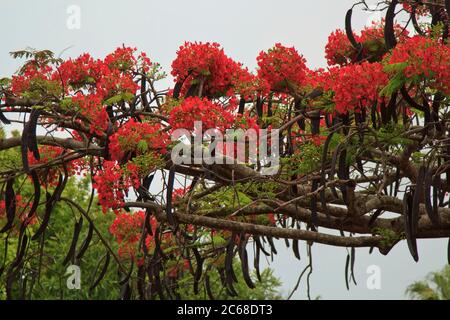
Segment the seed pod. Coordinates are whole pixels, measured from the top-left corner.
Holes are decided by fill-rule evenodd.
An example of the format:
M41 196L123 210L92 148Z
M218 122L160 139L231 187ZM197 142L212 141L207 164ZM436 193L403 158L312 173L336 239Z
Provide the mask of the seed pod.
M301 260L299 248L298 241L299 243L298 239L294 239L293 242L293 248L294 256L299 260Z
M59 201L61 195L67 182L68 173L64 177L61 175L59 176L58 183L53 193L54 194L46 193L46 198L45 211L43 219L40 226L34 235L33 234L32 240L37 240L45 230L49 222L51 213L53 209L56 202Z
M169 174L167 186L167 191L166 204L167 202L166 209L166 213L168 221L170 225L175 226L176 222L175 221L172 210L172 198L175 179L175 171L174 167L170 167Z
M254 263L254 267L255 269L256 275L259 281L261 282L260 266L259 267L260 259L260 249L258 245L255 245Z
M37 109L33 109L30 114L30 116L28 124L29 128L27 145L28 145L28 149L32 152L36 160L40 160L40 156L38 148L37 140L36 136L37 122L41 113L41 111Z
M263 116L263 103L261 99L262 98L258 96L256 101L256 105L255 106L258 118L262 118Z
M92 222L90 222L88 232L85 239L84 240L81 245L78 253L76 257L77 260L81 260L85 253L89 247L90 243L92 239L93 234L94 226Z
M7 221L5 225L0 231L0 233L3 233L9 230L13 227L13 224L16 213L16 198L13 186L14 184L14 179L11 179L6 182L5 197L5 205Z
M390 4L386 13L385 24L385 28L384 32L385 42L388 50L389 50L395 47L397 43L394 28L395 10L398 3L398 0L392 0Z
M175 84L173 92L173 97L174 99L178 99L180 95L180 94L184 81L179 81Z
M264 245L261 243L260 238L259 236L253 236L253 238L257 247L265 254L263 255L270 256L270 254L267 250L266 252Z
M139 266L137 274L137 288L140 301L141 300L146 300L146 299L145 278L146 274L144 266Z
M416 186L415 186L414 190L412 206L411 224L413 235L416 235L418 230L419 212L420 204L421 200L423 197L425 175L426 173L426 168L422 165L419 170Z
M237 278L234 271L233 265L234 255L235 239L236 235L233 233L229 240L228 244L226 248L225 266L226 278L227 283L231 288L233 283L234 282L238 282Z
M248 257L246 248L247 242L247 240L242 237L239 246L239 255L241 262L243 276L244 280L249 288L254 289L255 287L250 275L248 263Z
M110 254L108 251L105 256L105 261L101 270L100 274L90 287L88 292L92 292L99 284L102 280L106 274L110 261ZM98 262L100 262L104 259L102 259Z
M193 248L192 250L194 254L196 261L196 270L194 276L194 293L196 296L199 292L199 282L201 279L201 278L203 271L203 264L204 260L196 248Z
M439 225L439 216L434 213L431 197L432 181L432 176L430 171L426 169L426 172L424 182L424 187L425 207L426 211L430 221L437 226Z
M411 194L409 191L405 193L403 200L403 208L404 228L406 237L409 250L413 258L417 262L419 259L417 249L417 244L415 236L413 232L412 223L412 205L413 199Z
M356 256L355 248L353 247L351 248L350 263L351 277L354 284L357 285L354 273L354 268Z
M416 6L414 5L413 4L410 16L411 20L415 30L419 35L424 36L425 34L421 27L420 26L417 20L416 11Z
M275 254L276 256L277 252L277 251L273 241L273 238L269 236L266 237L271 248L271 253Z
M65 266L69 263L69 261L73 260L75 255L76 247L83 222L83 218L81 216L79 220L79 221L75 223L74 228L74 230L71 244L69 248L69 250L62 264Z
M352 17L353 9L349 9L346 14L345 22L345 26L346 34L348 39L352 45L356 50L360 50L360 46L362 46L357 42L353 33L352 24Z
M348 276L349 269L350 259L350 255L347 255L346 259L345 268L345 282L347 290L349 290L349 274Z
M241 115L243 114L245 110L245 106L246 102L244 98L241 98L239 103L238 114L242 114Z
M316 229L319 223L318 222L317 203L317 199L315 195L314 195L312 196L311 197L311 201L310 205L311 209L311 222L312 226ZM319 180L318 179L314 179L312 182L311 192L315 192L317 189L319 184Z
M450 264L450 238L449 238L447 250L448 262L449 266Z
M342 147L343 146L339 145L338 146L334 151L332 157L330 168L329 177L330 180L333 180L336 173L336 168L338 159L342 149ZM333 184L330 188L331 191L334 197L337 199L339 198L338 194Z

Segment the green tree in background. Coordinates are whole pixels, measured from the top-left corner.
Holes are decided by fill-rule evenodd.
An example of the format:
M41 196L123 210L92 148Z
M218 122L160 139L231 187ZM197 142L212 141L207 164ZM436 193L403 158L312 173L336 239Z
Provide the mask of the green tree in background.
M121 295L121 287L118 283L124 278L124 274L119 274L118 263L111 263L99 285L90 291L90 287L95 281L101 271L105 255L105 243L113 253L117 252L117 243L108 230L114 218L114 213L103 214L97 203L97 197L93 198L92 203L89 207L91 193L89 177L81 178L71 177L68 182L62 196L71 200L84 209L90 207L89 216L96 228L91 243L82 259L64 265L63 261L70 248L70 242L73 232L74 221L79 220L80 214L76 208L63 202L58 202L53 210L48 227L44 236L45 241L30 241L28 250L41 253L32 257L26 261L22 272L17 276L19 285L13 285L14 298L22 299L118 299ZM274 276L271 268L261 271L261 281L257 281L254 275L255 290L248 288L245 284L239 262L235 258L235 265L236 275L239 281L235 288L238 294L234 299L252 300L259 299L271 300L282 298L278 291L281 285L280 280ZM8 270L1 267L14 260L17 247L17 238L9 237L7 243L9 248L7 257L0 256L0 299L5 299ZM188 274L178 283L180 298L185 299L209 299L203 289L196 296L193 292L192 276ZM20 166L20 152L17 147L0 153L0 166L4 169ZM67 284L68 276L66 267L72 263L79 265L81 272L81 289L68 289ZM209 272L211 287L215 294L214 298L223 300L231 299L223 288L218 272ZM25 199L32 195L33 187L30 181L25 180L22 195ZM78 252L82 241L87 236L89 223L85 220L79 237ZM130 264L122 259L121 264L126 270L130 269ZM4 244L5 234L0 234L0 242ZM135 267L130 279L137 278ZM0 127L0 140L6 136ZM19 133L12 132L13 137ZM25 286L27 293L22 292ZM4 248L0 248L1 252L5 252Z
M408 287L406 291L407 294L410 298L418 300L450 300L450 265L448 265L441 271L437 272L433 272L428 275L425 280L415 282Z

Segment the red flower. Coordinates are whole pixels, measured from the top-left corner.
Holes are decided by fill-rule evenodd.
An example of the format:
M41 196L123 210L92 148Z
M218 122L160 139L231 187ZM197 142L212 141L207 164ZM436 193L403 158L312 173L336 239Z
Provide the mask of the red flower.
M379 100L379 92L387 85L388 79L387 75L383 72L383 65L380 63L373 63L365 62L361 64L354 64L339 68L330 69L329 73L323 74L323 88L334 92L334 101L336 111L340 113L346 113L350 110L358 111L363 107L370 106L375 102Z
M157 123L138 122L133 119L131 119L119 128L117 132L110 137L110 151L112 159L120 162L126 153L132 153L136 155L146 154L150 152L154 152L157 154L164 154L167 152L166 148L169 141L169 134L163 131L161 124Z
M115 237L119 245L118 253L121 258L126 259L134 259L139 265L143 263L142 259L140 259L139 244L141 237L146 215L144 211L138 211L136 212L122 212L118 213L109 230L111 234ZM156 230L156 219L152 216L150 219L150 224L154 233ZM152 236L147 235L145 241L146 247L151 247Z
M389 64L406 63L402 73L406 78L417 82L426 79L428 87L441 91L446 95L450 93L450 47L438 41L420 36L415 36L400 44L395 47L391 55L388 59Z
M258 73L259 77L267 81L273 91L290 92L291 88L298 88L304 85L307 71L306 61L293 47L291 48L285 47L278 43L274 47L268 50L268 52L261 52L257 58L259 68Z
M235 117L221 106L205 98L202 99L197 97L191 97L186 99L179 105L172 109L169 116L169 122L173 130L180 129L184 129L192 131L194 130L194 122L201 121L203 131L210 129L218 129L224 132L226 128L231 128L233 121L234 123Z
M110 208L112 208L117 212L120 207L124 205L124 194L126 194L131 187L137 188L140 186L140 182L138 178L136 167L130 162L125 169L121 167L114 161L104 161L102 170L97 171L94 180L93 186L97 191L100 204L104 213Z
M226 55L218 43L191 43L187 42L177 50L177 58L173 61L171 74L175 77L175 82L184 82L182 94L186 93L191 85L203 83L203 94L210 97L217 96L222 96L235 88L242 94L248 94L245 89L248 84L253 82L253 79L246 69L243 69L241 64L234 61Z

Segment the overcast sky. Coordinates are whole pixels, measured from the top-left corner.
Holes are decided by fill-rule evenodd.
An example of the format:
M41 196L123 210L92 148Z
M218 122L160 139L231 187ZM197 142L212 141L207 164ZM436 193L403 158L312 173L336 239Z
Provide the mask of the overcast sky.
M135 47L146 52L152 60L159 62L168 73L178 47L185 41L215 41L222 45L228 55L252 69L256 66L256 57L261 50L265 50L277 42L296 47L306 58L311 68L325 67L324 50L328 35L337 28L343 28L345 12L352 4L353 0L316 0L312 1L282 0L273 1L263 0L254 1L238 0L219 1L213 0L174 0L154 1L134 0L122 1L106 0L72 1L60 0L0 0L0 17L2 32L0 48L0 77L9 76L18 69L19 62L11 59L8 52L26 48L49 49L65 57L73 57L86 51L97 57L101 57L123 44ZM355 270L358 286L346 290L344 276L346 249L314 245L313 250L314 271L311 280L312 297L320 296L324 299L403 299L406 286L413 281L424 277L428 272L440 269L446 264L446 240L421 240L419 244L420 263L415 263L410 256L405 243L397 245L387 257L376 252L368 256L368 249L357 249ZM278 244L279 254L271 265L284 283L283 290L286 295L295 284L297 277L307 262L305 248L302 244L303 261L298 262L282 241ZM366 285L368 275L365 270L372 265L378 266L381 271L381 290L369 290ZM81 9L81 29L69 29L66 24L69 17L67 10L72 4ZM355 16L354 27L358 30L374 17L366 13L360 12ZM294 298L305 298L305 282L303 281Z

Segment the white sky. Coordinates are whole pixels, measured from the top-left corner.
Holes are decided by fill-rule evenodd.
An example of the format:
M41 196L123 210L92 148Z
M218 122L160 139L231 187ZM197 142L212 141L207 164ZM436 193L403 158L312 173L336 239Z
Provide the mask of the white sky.
M101 57L123 44L135 47L146 52L153 61L160 62L168 74L178 47L185 41L215 41L222 45L228 55L252 69L256 66L256 57L261 50L265 50L277 42L296 47L306 58L311 68L325 67L324 50L328 35L337 28L343 28L345 12L353 4L353 0L317 0L313 1L283 0L274 1L262 0L257 1L177 0L156 1L132 0L125 1L105 0L85 1L69 0L0 0L0 18L2 29L0 49L0 77L9 76L18 69L19 62L11 59L8 52L31 47L38 49L49 49L57 53L63 52L63 57L73 57L86 51L97 57ZM368 249L357 249L355 270L358 286L346 291L344 273L346 250L318 245L313 246L314 273L311 278L312 297L320 296L324 299L403 299L406 286L413 281L422 278L429 272L441 269L446 263L446 240L421 240L419 244L420 262L416 264L410 256L405 243L397 245L387 257L376 252L368 256ZM285 296L295 284L298 275L306 264L306 249L302 244L302 261L298 263L290 250L283 250L285 241L280 241L277 246L280 252L272 264L284 284L283 288ZM366 288L367 268L371 265L379 265L381 272L381 290L370 290ZM70 5L78 5L81 10L81 29L69 30L66 26L68 15L66 11ZM354 28L359 29L367 23L370 14L359 12L355 17ZM305 298L305 286L303 281L294 298Z

